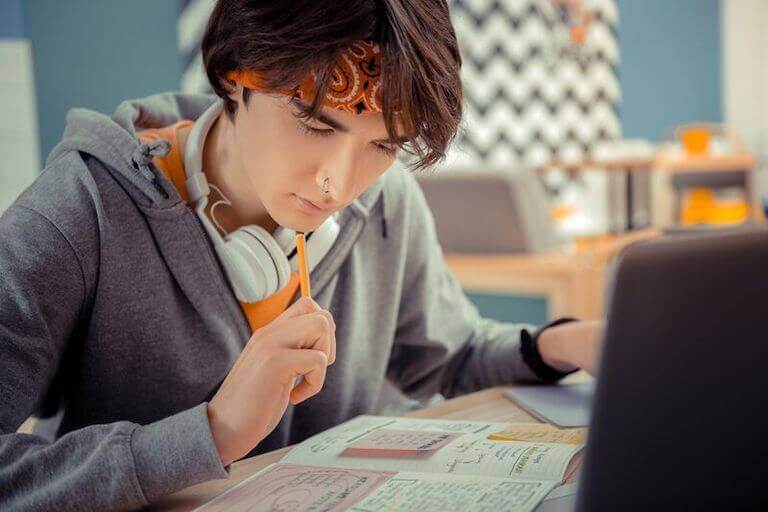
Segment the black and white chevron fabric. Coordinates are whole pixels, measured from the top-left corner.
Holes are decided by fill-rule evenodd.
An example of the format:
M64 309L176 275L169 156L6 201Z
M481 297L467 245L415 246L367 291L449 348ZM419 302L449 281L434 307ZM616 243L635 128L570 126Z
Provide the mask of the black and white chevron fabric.
M620 138L620 127L617 106L620 96L617 70L619 55L616 32L618 20L615 0L582 0L583 7L593 15L582 45L571 45L568 30L553 0L449 0L453 21L462 52L465 113L463 128L450 152L445 166L466 168L511 167L538 165L555 158L570 161L589 156L596 143ZM183 0L178 25L179 48L185 62L181 89L192 92L211 91L202 67L199 46L205 24L214 4L214 0Z
M583 0L582 5L593 16L582 45L571 45L568 28L560 19L554 3L550 0L453 0L450 6L463 57L462 77L465 89L465 126L449 158L449 165L466 166L523 166L541 164L553 159L576 160L589 155L596 142L614 140L621 135L617 106L620 96L617 73L619 54L616 34L617 14L614 0Z

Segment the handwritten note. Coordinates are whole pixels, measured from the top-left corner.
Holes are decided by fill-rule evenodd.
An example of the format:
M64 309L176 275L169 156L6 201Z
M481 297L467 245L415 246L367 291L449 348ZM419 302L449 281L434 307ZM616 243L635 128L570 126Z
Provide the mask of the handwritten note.
M504 430L490 434L487 439L506 441L517 441L547 443L553 443L572 444L576 445L585 443L587 438L587 428L560 429L549 424L533 423L520 423L518 424L510 424Z
M354 441L342 452L341 456L380 457L422 457L429 456L461 435L457 433L446 432L420 431L383 428L366 434Z
M528 512L534 509L537 505L556 484L552 482L534 481L514 481L508 479L415 473L399 473L350 509L355 512L443 512L447 511L470 512Z
M232 489L199 508L194 512L283 512L287 511L336 512L348 510L350 506L359 501L373 491L396 473L391 471L383 471L319 467L285 464L280 463L271 465Z
M573 455L579 451L580 446L543 443L499 442L476 436L466 436L435 456L443 465L439 472L455 474L497 476L562 481L569 462Z

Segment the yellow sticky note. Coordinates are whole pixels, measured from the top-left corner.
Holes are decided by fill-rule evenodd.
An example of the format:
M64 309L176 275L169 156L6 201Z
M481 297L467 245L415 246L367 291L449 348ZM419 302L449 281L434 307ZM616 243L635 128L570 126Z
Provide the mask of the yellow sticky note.
M586 442L587 434L587 428L578 428L560 429L549 424L535 423L519 423L509 425L503 430L492 434L487 437L491 440L510 441L537 442L548 443L575 444L582 444Z

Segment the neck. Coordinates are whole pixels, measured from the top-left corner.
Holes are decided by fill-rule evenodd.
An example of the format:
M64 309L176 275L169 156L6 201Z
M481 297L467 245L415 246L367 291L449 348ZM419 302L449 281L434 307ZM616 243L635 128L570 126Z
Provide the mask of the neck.
M214 123L206 137L203 150L203 168L208 182L219 189L232 204L228 206L219 207L216 211L216 218L224 230L229 233L241 226L255 224L262 227L271 233L277 228L277 224L268 213L260 200L252 190L241 161L234 149L235 140L234 135L234 125L226 114L222 114Z

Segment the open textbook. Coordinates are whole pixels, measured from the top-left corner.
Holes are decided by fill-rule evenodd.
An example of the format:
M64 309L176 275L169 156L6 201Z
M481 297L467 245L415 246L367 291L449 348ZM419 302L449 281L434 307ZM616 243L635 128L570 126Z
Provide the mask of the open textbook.
M504 431L507 423L366 416L360 416L309 438L289 451L279 463L273 464L199 508L198 512L239 511L302 511L325 512L348 511L359 512L402 511L422 512L475 511L481 512L530 511L556 486L562 482L570 461L583 445L534 442L518 442L490 439L490 435Z

